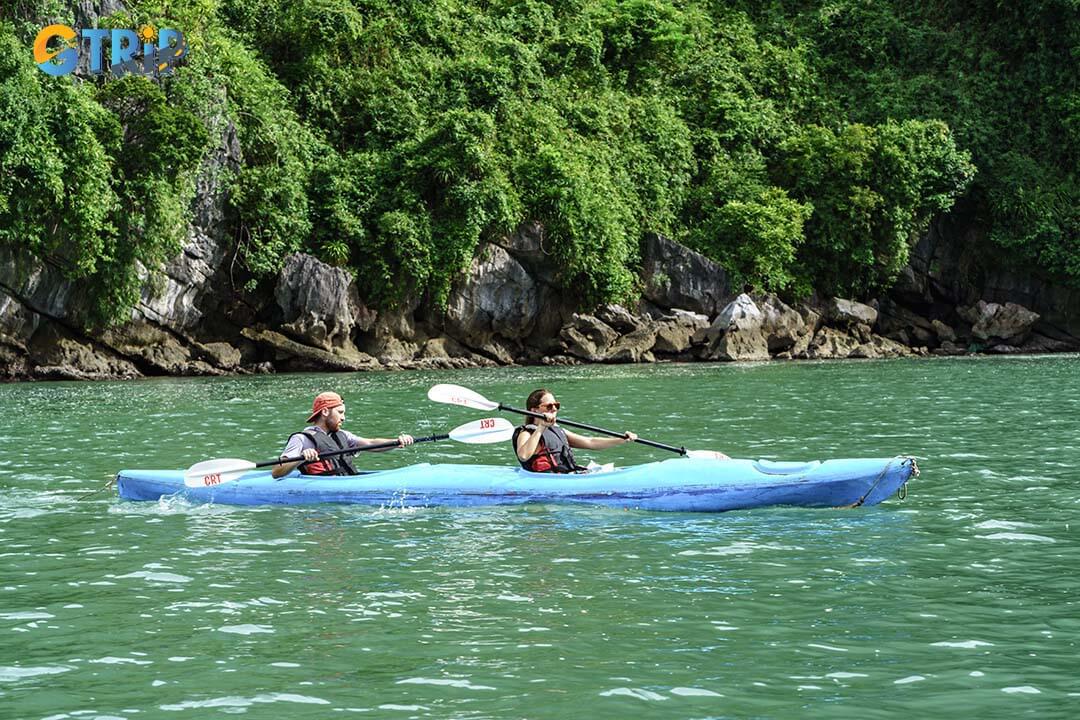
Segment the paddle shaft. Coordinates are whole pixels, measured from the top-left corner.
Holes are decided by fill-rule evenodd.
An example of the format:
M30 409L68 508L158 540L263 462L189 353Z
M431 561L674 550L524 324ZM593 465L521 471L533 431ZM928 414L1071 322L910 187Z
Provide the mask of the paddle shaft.
M359 448L347 448L319 454L319 459L324 459L341 455L399 447L400 443L397 440ZM293 462L297 462L306 460L302 455L297 457L285 458L254 464L256 468L283 464ZM414 443L428 442L432 442L449 439L450 434L438 434L414 439Z
M557 422L564 425L614 437L626 438L626 434L606 429L559 418ZM636 438L635 442L659 449L670 451L682 455L687 455L685 447L677 447L640 438ZM508 411L536 418L545 418L543 414L511 407L500 403L497 409Z

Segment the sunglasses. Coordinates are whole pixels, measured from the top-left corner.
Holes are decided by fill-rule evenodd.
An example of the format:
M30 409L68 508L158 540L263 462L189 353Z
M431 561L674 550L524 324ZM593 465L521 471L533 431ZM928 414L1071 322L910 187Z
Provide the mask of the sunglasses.
M561 406L561 402L553 402L539 405L539 408L543 410L551 410L558 411Z

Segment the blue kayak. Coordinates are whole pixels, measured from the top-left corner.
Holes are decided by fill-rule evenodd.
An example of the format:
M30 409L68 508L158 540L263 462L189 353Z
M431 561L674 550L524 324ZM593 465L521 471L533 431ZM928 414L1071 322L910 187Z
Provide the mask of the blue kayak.
M176 495L189 501L239 505L343 503L393 507L517 505L527 503L564 503L601 505L618 508L663 511L715 512L771 506L838 507L876 505L896 493L902 494L910 477L919 472L913 458L899 457L882 459L844 459L803 463L679 458L601 472L566 475L529 472L519 468L461 464L419 464L391 470L368 472L353 476L304 476L295 472L276 481L266 471L252 471L231 482L208 487L185 487L182 470L122 470L116 477L121 499L152 501Z

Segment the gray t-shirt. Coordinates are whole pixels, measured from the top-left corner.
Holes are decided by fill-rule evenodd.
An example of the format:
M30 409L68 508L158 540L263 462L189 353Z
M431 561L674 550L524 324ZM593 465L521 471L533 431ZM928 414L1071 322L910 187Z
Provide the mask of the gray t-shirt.
M316 447L315 443L308 436L301 433L296 433L290 437L280 457L299 457L305 449ZM360 437L343 429L338 431L345 439L348 447L358 447L363 441ZM309 432L314 433L319 429L315 426L308 426L301 432Z

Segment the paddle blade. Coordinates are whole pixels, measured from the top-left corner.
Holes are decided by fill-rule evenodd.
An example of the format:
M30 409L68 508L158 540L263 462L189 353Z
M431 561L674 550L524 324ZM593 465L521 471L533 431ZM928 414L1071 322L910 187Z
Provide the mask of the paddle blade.
M686 454L688 458L699 459L726 460L730 460L731 458L725 454L719 451L697 450L688 450Z
M484 444L509 441L512 437L514 428L510 422L502 418L484 418L458 427L450 431L449 436L453 440L467 444Z
M201 488L234 481L247 472L255 468L256 464L240 459L217 459L200 462L185 470L184 479L185 486Z
M437 384L428 390L428 398L433 401L442 403L459 405L465 407L486 411L497 410L500 404L488 400L482 396L467 388L451 384Z

